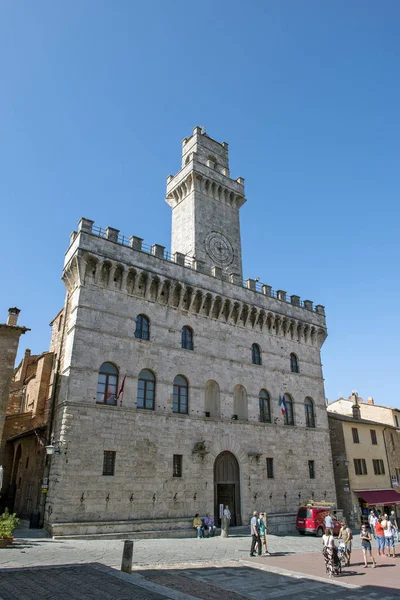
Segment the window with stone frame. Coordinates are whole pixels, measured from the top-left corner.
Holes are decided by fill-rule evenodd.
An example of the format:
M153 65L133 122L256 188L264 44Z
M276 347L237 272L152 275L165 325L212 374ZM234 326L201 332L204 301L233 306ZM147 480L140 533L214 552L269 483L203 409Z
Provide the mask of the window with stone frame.
M371 429L370 432L371 437L371 441L372 445L377 445L377 437L376 430Z
M143 369L139 374L138 380L137 397L137 408L149 410L155 410L155 394L156 380L155 376L152 371L147 369Z
M181 455L173 455L173 477L182 477L182 470L183 456Z
M189 350L193 350L194 349L193 342L193 330L188 326L183 326L181 332L181 348Z
M288 394L284 394L284 396L286 404L286 411L284 415L284 423L285 425L294 426L294 418L293 401L290 395Z
M98 404L117 405L118 382L119 370L113 363L106 362L101 365L98 376L96 403Z
M139 314L136 320L136 326L134 335L136 339L140 339L148 341L150 340L150 321L148 317L143 314Z
M373 459L373 463L374 473L376 475L383 475L385 474L384 461L381 459Z
M352 432L353 442L355 443L359 443L359 438L358 429L356 428L352 428Z
M113 476L115 472L115 464L116 452L114 451L104 451L103 456L103 476Z
M255 343L253 343L252 346L252 364L259 365L263 364L262 363L261 356L261 350L259 345Z
M267 390L263 389L259 391L259 421L265 423L271 423L271 415L270 400L270 396Z
M315 479L315 461L313 460L309 460L308 462L309 474L309 478L311 479Z
M367 468L365 459L354 459L354 463L355 473L357 475L367 475Z
M315 428L315 424L314 405L313 400L309 397L307 397L304 403L305 411L306 427L313 428Z
M174 380L173 387L173 413L188 414L188 402L189 388L187 379L181 375L177 375Z
M290 356L290 360L291 372L295 373L299 373L299 368L298 359L296 355L297 354L291 353Z
M274 469L273 458L267 457L266 460L267 474L267 478L269 479L273 479L274 477Z

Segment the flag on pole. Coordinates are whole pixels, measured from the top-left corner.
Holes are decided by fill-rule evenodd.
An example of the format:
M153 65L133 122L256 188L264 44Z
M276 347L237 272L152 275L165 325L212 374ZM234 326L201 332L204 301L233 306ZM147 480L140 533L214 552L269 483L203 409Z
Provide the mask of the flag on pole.
M125 375L122 381L122 383L119 391L117 395L117 401L120 400L120 406L122 406L122 402L124 391L125 382L126 378L126 375Z
M41 438L39 436L36 430L34 431L37 438L38 443L41 447L45 448L45 444Z
M283 395L279 397L279 406L281 409L282 415L285 415L287 411L287 407L286 402L284 395Z

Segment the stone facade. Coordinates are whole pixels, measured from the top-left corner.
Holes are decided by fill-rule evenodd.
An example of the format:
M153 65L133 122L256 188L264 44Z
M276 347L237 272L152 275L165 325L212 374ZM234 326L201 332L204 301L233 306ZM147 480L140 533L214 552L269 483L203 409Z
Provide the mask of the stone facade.
M21 311L17 308L10 308L7 323L0 325L0 440L1 440L3 432L8 403L10 386L13 375L14 366L17 353L20 335L30 330L25 327L17 326L19 312ZM0 467L3 463L4 459L4 447L0 442Z
M126 239L115 228L99 229L89 219L81 219L78 231L72 233L62 276L67 289L54 430L62 454L52 457L45 523L53 533L132 531L159 527L159 520L167 530L187 525L194 513L213 512L218 520L220 503L230 504L234 524L247 523L254 507L273 513L280 528L296 512L298 504L310 498L336 500L320 353L326 334L324 307L280 291L275 293L270 286L250 279L242 283L239 209L244 200L243 179L231 180L229 174L227 145L217 143L195 127L194 135L183 143L183 169L167 182L167 201L173 208L172 256L156 243L148 249L136 235ZM143 370L150 374L155 386L154 403L147 410L138 406L138 385L143 389ZM99 371L105 362L119 380L113 389L101 387ZM278 402L282 394L293 407L293 424L285 424ZM107 460L115 460L113 476L103 475ZM190 331L190 345L181 344L184 326ZM260 412L260 398L264 397L266 409ZM142 316L150 328L141 331ZM116 399L115 389L120 390L123 382L123 393Z

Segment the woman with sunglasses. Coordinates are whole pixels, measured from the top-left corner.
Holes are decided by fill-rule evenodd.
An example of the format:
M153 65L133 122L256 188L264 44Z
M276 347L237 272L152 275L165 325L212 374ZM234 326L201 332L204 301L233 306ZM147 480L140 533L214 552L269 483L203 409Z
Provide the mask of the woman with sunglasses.
M373 565L372 563L373 568L377 566L374 558L372 554L371 540L372 538L371 533L367 531L366 525L362 525L360 537L361 537L361 544L363 553L364 561L364 568L368 568L368 562L367 557L368 553L371 558Z

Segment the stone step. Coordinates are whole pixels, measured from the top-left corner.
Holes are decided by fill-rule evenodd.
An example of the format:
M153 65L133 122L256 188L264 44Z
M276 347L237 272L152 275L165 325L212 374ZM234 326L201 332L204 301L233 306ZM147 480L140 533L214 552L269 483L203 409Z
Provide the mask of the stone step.
M52 538L56 540L75 539L80 540L103 539L135 539L186 538L195 538L197 534L193 529L175 529L173 530L134 531L118 533L81 534L71 535L56 535ZM230 528L229 533L229 537L242 537L249 534L249 526L234 527ZM220 536L220 529L217 527L215 536Z

